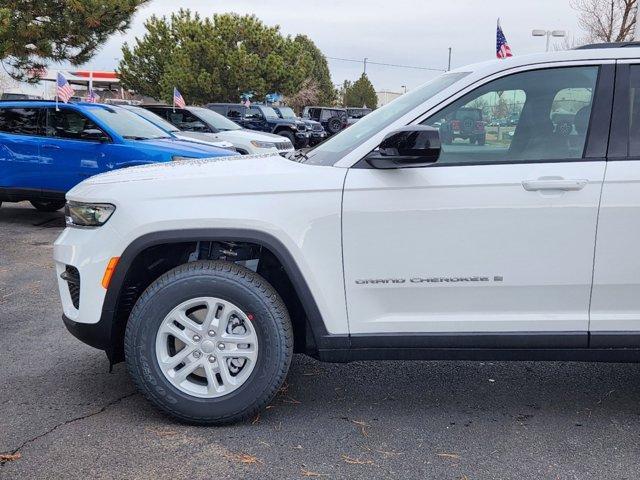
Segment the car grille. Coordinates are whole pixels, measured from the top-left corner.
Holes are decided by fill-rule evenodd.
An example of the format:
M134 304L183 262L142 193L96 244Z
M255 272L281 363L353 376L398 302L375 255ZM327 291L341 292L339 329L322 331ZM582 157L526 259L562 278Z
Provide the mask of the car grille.
M312 131L322 131L323 129L322 125L320 124L316 124L318 125L313 125L312 129L314 130Z
M77 309L79 308L80 289L80 276L79 271L75 267L67 265L65 271L61 274L61 278L67 282L68 287L72 302L74 307Z
M292 147L291 143L289 142L276 142L275 145L278 150L290 150Z

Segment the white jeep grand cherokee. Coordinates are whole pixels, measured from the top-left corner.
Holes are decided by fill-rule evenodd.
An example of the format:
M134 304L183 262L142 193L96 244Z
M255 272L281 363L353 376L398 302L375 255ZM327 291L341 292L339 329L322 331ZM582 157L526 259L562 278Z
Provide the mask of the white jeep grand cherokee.
M66 327L82 341L106 351L112 363L125 360L138 387L156 406L185 421L214 425L246 418L266 405L284 381L294 351L335 362L366 359L476 359L620 361L640 361L640 179L640 48L613 45L481 63L449 72L403 96L308 152L290 160L277 155L183 162L130 168L89 178L67 194L67 228L55 243L55 258ZM485 142L472 144L460 137L441 147L439 132L461 126L452 121L461 109L481 109Z

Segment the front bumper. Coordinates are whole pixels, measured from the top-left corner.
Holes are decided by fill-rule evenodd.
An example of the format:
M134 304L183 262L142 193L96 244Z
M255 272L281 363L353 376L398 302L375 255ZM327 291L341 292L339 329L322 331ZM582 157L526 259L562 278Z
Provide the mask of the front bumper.
M112 326L111 322L100 321L95 324L89 324L73 321L63 313L62 319L65 326L71 334L82 342L94 348L106 351L108 356L111 358L112 342Z
M327 138L327 133L323 131L324 132L312 132L311 135L309 143L312 145L315 145L323 141Z
M89 324L99 323L106 291L101 285L101 281L110 258L119 254L112 253L119 237L113 228L108 223L101 227L94 229L66 228L54 243L54 259L59 292L64 314L72 321ZM77 272L76 285L72 285L68 278L69 266Z
M299 149L299 148L303 148L307 146L309 143L311 137L311 133L309 132L296 132L295 135L295 147Z

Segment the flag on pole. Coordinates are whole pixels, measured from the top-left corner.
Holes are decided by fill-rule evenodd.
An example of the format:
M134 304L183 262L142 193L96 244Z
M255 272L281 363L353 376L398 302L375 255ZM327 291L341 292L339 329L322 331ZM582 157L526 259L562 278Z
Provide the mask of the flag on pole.
M98 103L100 99L100 97L90 85L88 94L85 100L89 103Z
M61 99L64 103L68 103L68 102L74 94L74 91L66 79L62 74L58 72L57 75L57 88L56 95L57 93L57 98Z
M504 59L513 56L510 48L508 44L505 36L501 28L500 19L498 19L497 24L496 52L496 54L498 59Z
M184 99L180 93L177 88L174 87L173 102L174 109L176 107L177 107L182 109L186 107L186 104Z

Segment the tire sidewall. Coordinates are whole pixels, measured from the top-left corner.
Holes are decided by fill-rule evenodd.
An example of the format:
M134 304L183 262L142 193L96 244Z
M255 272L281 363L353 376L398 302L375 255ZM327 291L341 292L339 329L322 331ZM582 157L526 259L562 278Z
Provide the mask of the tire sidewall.
M284 341L281 322L273 315L264 296L242 283L219 272L197 271L172 279L144 300L144 304L134 310L127 329L127 335L131 335L132 345L135 352L132 358L127 358L139 375L149 394L160 402L162 407L171 404L181 417L188 419L232 417L259 403L269 391L288 357L281 349ZM171 384L160 368L157 358L155 346L158 329L165 317L179 304L190 299L207 296L220 298L231 302L244 312L254 314L252 324L258 339L258 355L256 365L246 382L233 392L218 398L200 398L184 393Z

